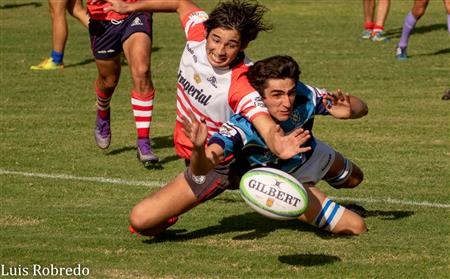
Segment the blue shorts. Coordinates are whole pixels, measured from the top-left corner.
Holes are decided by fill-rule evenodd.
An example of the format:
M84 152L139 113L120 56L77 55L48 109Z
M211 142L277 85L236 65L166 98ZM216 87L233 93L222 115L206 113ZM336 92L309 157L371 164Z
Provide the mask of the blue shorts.
M95 58L98 59L107 59L115 57L120 54L123 50L122 46L124 41L126 41L133 33L142 32L146 34L152 39L152 13L140 12L131 14L126 18L122 20L90 20L89 25L89 31L92 51Z

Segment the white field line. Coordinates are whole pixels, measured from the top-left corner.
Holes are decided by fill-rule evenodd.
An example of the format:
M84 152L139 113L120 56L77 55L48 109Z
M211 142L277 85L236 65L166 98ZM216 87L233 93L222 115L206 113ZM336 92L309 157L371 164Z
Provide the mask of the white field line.
M53 174L39 173L27 172L11 171L0 168L0 175L9 175L33 177L48 179L73 180L78 181L85 181L101 183L125 185L130 186L135 186L158 187L165 185L165 182L159 181L149 181L127 180L110 178L100 177L86 177L69 175L61 174ZM403 200L393 199L388 197L384 198L364 198L342 197L329 197L333 199L348 201L372 203L377 203L394 204L416 206L421 206L439 208L450 208L450 204L446 204L430 202L426 201L419 201Z
M42 173L22 172L5 170L0 168L0 175L13 175L20 176L35 177L49 179L71 180L80 181L85 181L101 183L113 184L117 184L131 186L139 186L156 187L160 187L166 184L164 182L154 181L147 181L127 180L111 178L99 177L83 177L70 175L60 174L50 174Z

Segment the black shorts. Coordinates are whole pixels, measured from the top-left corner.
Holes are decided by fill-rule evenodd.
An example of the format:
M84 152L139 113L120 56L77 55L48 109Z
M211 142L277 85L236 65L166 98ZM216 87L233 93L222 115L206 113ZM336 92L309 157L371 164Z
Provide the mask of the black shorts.
M184 173L185 178L199 202L204 202L217 196L226 190L232 190L239 189L239 183L243 174L250 169L248 165L247 161L233 159L229 164L219 165L204 176L197 176L193 175L189 166L186 169Z
M96 59L106 59L115 57L120 54L123 50L122 46L124 41L128 39L133 33L142 32L146 34L151 38L152 36L152 13L140 12L131 14L126 18L122 20L95 20L91 19L89 23L89 30L92 53Z

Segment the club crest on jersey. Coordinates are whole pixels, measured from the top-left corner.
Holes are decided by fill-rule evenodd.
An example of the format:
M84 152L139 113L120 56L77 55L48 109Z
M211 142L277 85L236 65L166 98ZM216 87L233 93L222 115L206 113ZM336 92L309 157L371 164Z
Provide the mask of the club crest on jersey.
M206 178L206 176L201 176L203 175L199 176L191 175L191 176L193 180L196 184L203 184L205 182Z
M200 84L202 81L199 74L197 73L195 73L193 79L194 77L195 82L198 84Z

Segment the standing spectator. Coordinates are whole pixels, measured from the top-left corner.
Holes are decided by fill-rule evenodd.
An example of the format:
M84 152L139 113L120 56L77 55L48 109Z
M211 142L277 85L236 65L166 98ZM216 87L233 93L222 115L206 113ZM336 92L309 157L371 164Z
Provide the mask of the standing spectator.
M374 42L385 42L390 41L388 37L384 36L384 25L389 12L390 4L390 0L379 0L376 12L376 18L375 13L376 0L363 0L364 22L364 30L361 36L361 40L370 40Z
M408 13L404 21L401 38L396 48L396 58L400 61L408 59L406 50L408 46L408 42L410 35L414 28L418 20L422 17L425 12L429 2L429 0L415 0L413 6L412 10ZM447 24L449 35L450 33L450 0L443 0L447 13Z
M88 27L89 19L86 9L82 5L82 0L48 0L49 7L52 23L52 51L50 57L43 60L40 64L30 67L31 70L55 70L64 68L63 60L65 47L68 36L68 27L66 15L66 9L70 15L74 17L87 28Z
M102 149L108 148L111 141L110 114L111 116L110 102L115 89L119 81L121 70L121 53L123 52L127 60L131 73L132 80L131 97L131 103L135 120L137 135L137 157L145 167L149 167L158 162L159 158L153 153L150 138L150 126L152 121L153 103L155 92L151 79L150 68L152 40L152 14L147 12L140 12L125 14L120 14L113 11L105 11L104 8L110 6L110 3L103 1L88 0L87 7L91 18L89 28L92 49L98 71L98 75L95 81L95 91L97 99L97 113L94 134L97 145ZM126 0L123 2L136 2L136 0Z

